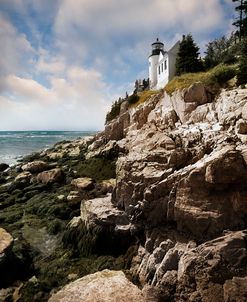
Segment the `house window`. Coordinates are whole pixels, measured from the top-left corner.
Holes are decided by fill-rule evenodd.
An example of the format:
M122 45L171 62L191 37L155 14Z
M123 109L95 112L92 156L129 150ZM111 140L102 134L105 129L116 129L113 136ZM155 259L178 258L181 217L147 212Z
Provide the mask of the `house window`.
M167 68L167 61L166 59L164 63L165 65L165 71Z

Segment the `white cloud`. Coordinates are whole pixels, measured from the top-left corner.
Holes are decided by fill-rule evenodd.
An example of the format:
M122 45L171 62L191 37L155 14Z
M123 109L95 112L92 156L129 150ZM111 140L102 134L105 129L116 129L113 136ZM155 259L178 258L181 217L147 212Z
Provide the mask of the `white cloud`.
M16 29L11 23L4 15L0 13L0 43L1 47L0 64L0 76L15 72L20 73L26 71L28 61L31 55L33 55L35 51L26 37L23 33L19 33Z
M53 98L53 94L46 88L37 82L31 79L27 79L18 77L14 75L8 75L5 81L6 84L5 89L14 96L15 99L21 98L21 100L28 101L32 101L32 102L52 100Z
M58 34L66 37L68 33L78 28L84 31L88 31L92 35L97 35L98 37L107 36L114 34L121 34L133 32L152 32L163 27L164 31L169 30L173 27L182 26L184 31L204 31L214 27L222 22L223 15L219 0L210 0L204 1L192 0L188 1L180 0L155 0L151 1L135 0L136 1L128 0L123 1L109 0L104 0L100 1L94 0L63 0L59 8L55 24L55 29Z
M87 70L73 66L67 67L67 71L63 78L51 77L50 82L51 87L49 89L32 79L22 78L13 75L7 76L5 84L5 93L8 97L4 97L0 98L0 129L54 129L54 127L58 129L84 130L85 129L99 129L103 128L104 118L107 108L108 95L106 86L98 72L93 70ZM12 118L4 119L6 115ZM18 127L16 128L18 120Z
M56 74L63 74L66 68L66 65L65 60L63 57L56 55L51 55L48 51L44 49L40 49L38 53L40 54L36 63L36 71L39 73Z
M127 0L123 1L109 0L62 0L57 13L54 23L54 31L56 39L56 45L69 62L84 63L92 62L98 67L100 71L106 74L113 73L117 78L126 77L133 71L134 64L142 64L148 55L150 43L158 36L162 39L169 48L174 40L174 35L180 36L191 32L198 42L209 39L209 33L216 29L219 31L224 30L228 23L221 0L210 0L204 1L192 0L188 1L182 0Z

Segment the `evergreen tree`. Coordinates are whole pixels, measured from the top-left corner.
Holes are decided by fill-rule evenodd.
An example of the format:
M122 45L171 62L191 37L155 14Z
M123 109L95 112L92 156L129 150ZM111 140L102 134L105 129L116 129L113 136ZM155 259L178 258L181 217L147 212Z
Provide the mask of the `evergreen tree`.
M233 24L233 25L237 27L238 31L237 32L239 36L239 39L241 42L242 38L247 37L247 0L231 0L234 2L238 2L237 7L236 5L235 9L239 15L237 19Z
M180 42L178 54L176 61L176 74L179 75L190 72L196 72L202 70L202 65L200 60L199 59L199 48L195 43L193 39L191 34L186 35L188 36L183 35L182 41Z
M241 52L239 62L239 69L237 73L237 83L238 85L245 84L247 83L247 38L245 38L242 43L241 48Z
M231 35L230 38L225 38L227 37L223 36L220 38L208 43L206 46L207 48L205 52L206 55L204 59L204 62L206 69L213 67L221 63L230 64L234 63L236 60L235 56L235 52L236 50L234 46L234 42L235 38L234 35Z
M134 89L134 93L138 92L139 87L139 83L137 79L135 82Z

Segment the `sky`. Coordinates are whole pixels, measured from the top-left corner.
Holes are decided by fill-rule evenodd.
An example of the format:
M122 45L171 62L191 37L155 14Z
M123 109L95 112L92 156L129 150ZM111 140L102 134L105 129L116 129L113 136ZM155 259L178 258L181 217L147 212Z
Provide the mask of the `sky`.
M231 0L91 0L0 0L0 131L21 130L100 130L104 127L105 116L113 101L133 90L134 80L148 77L148 56L150 52L151 44L158 36L168 50L184 34L191 33L195 41L201 49L202 56L207 42L223 35L228 35L233 29L232 24L234 16L234 5Z

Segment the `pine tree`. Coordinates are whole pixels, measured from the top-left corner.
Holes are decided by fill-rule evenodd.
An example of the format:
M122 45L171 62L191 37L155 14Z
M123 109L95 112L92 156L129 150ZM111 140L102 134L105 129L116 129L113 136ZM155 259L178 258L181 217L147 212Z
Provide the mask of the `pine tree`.
M235 8L235 9L238 13L238 16L237 20L232 24L238 28L238 31L237 31L239 38L240 42L242 39L242 38L247 37L247 0L231 0L234 2L238 2L238 4Z
M242 43L241 52L239 62L239 69L237 73L237 83L238 85L245 84L247 83L247 38L245 38Z
M204 59L205 68L207 69L215 66L221 63L230 64L235 63L236 60L235 55L236 50L234 46L234 39L235 39L234 35L231 35L228 39L227 37L223 36L210 42L206 45L207 48L205 52L206 55Z
M193 39L191 34L186 35L188 36L183 35L182 41L180 42L178 54L176 62L176 74L179 75L189 72L196 72L202 70L202 65L200 60L199 59L199 48L195 43Z

